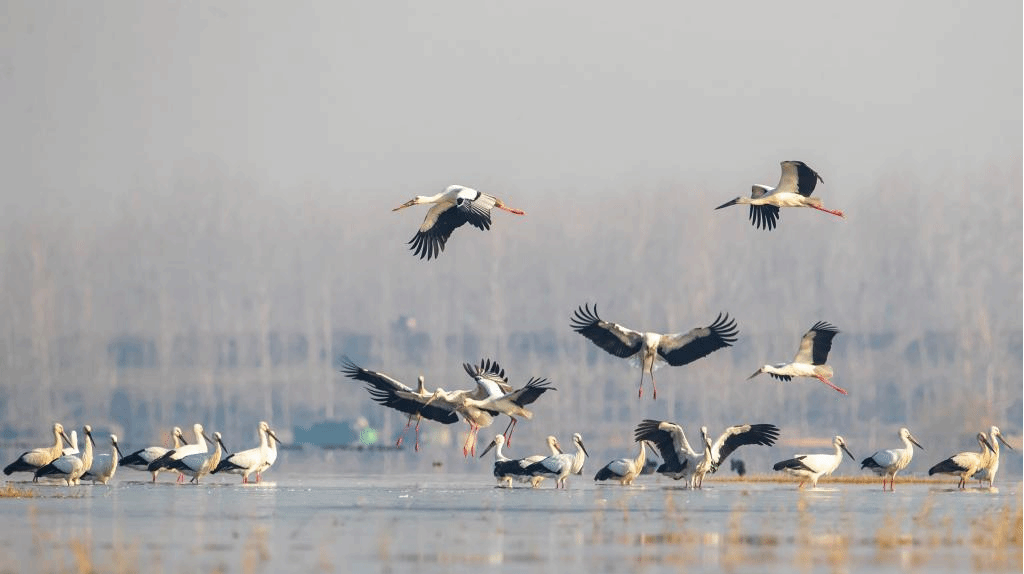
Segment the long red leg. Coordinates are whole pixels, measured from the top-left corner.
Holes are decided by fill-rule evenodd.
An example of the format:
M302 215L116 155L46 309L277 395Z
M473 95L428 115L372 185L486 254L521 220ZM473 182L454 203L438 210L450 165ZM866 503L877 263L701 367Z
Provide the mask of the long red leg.
M396 442L396 447L401 446L404 438L404 435L410 427L413 416L410 415L404 428L402 432Z
M638 398L642 398L642 389L644 374L643 368L641 368L641 375L638 393ZM653 373L652 376L653 378Z
M840 210L833 210L822 207L816 206L811 206L816 209L838 216L845 219L845 214Z
M847 391L835 385L821 375L815 376L822 382L837 391L844 395L848 395Z
M656 400L657 396L656 381L652 370L652 376L651 381L652 379L653 399L651 400Z

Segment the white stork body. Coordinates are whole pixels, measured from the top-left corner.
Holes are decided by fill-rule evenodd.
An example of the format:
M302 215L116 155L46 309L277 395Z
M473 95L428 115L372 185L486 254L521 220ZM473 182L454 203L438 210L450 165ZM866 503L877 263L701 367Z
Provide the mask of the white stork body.
M196 442L187 444L175 449L169 451L148 465L147 469L154 474L154 480L155 482L156 472L165 469L179 471L177 482L183 482L184 476L173 462L181 459L186 456L208 452L207 438L204 433L203 426L196 422L192 428L196 438ZM184 438L179 429L179 439L184 443Z
M466 397L463 402L463 408L474 408L508 415L511 420L504 434L509 445L511 445L511 435L517 422L517 417L532 418L534 414L525 407L533 403L546 392L556 390L543 378L531 378L524 387L506 392L499 383L504 380L503 373L497 363L484 359L479 367L464 363L464 369L476 382L483 399ZM502 374L496 376L495 371Z
M91 480L94 484L98 482L106 485L114 475L119 461L121 457L116 435L112 434L110 435L112 446L111 453L107 454L106 453L95 455L91 465L81 477L84 480Z
M257 468L256 473L257 483L261 482L263 473L267 471L276 462L278 455L277 445L281 442L273 429L268 429L267 434L268 444L268 448L266 453L266 457L261 465Z
M493 207L519 215L525 215L524 211L505 206L501 200L495 197L461 185L451 185L444 192L431 196L419 196L392 210L397 211L413 205L424 204L432 204L418 232L409 242L415 255L428 260L438 256L444 249L446 243L454 230L467 223L482 230L489 230L491 223L490 213Z
M751 375L748 380L753 378L762 373L766 373L779 380L788 381L795 377L804 377L815 378L840 393L846 395L847 391L833 384L830 379L834 374L832 367L826 364L827 358L832 346L832 340L839 332L837 328L826 321L819 321L808 331L803 335L799 349L792 362L763 366Z
M773 424L743 424L729 427L711 443L706 426L701 427L702 439L711 446L706 450L705 456L694 469L693 484L696 488L701 488L704 476L708 473L714 473L729 455L738 448L745 445L755 445L772 446L779 437L779 429Z
M73 429L70 433L70 441L68 445L62 449L62 455L77 454L80 452L79 449L77 431Z
M3 473L10 476L13 472L30 472L34 473L40 468L48 464L62 455L62 449L65 441L71 443L62 426L59 422L53 424L54 445L37 448L24 452L14 461L5 467Z
M899 436L905 446L901 449L891 449L878 451L863 460L861 468L868 468L883 478L883 492L885 488L886 477L888 478L890 490L894 490L894 479L896 474L908 466L913 457L913 446L916 445L923 450L923 448L905 426L899 430Z
M428 405L433 394L426 392L423 376L419 377L418 389L414 390L403 383L383 373L369 370L358 366L345 356L341 372L348 377L369 384L366 388L376 402L404 413L408 416L407 425L397 440L396 446L401 446L404 434L414 418L418 419L415 428L415 450L418 451L420 421L424 418L445 424L453 424L460 421L454 405L444 403Z
M502 448L505 443L505 437L499 433L481 454L481 458L493 448L496 448L494 468L494 475L500 485L511 487L513 479L520 482L529 482L534 489L544 480L544 476L533 476L524 470L530 465L553 455L561 454L555 437L549 435L546 440L550 455L533 455L519 459L511 459L504 455Z
M220 432L215 432L212 440L204 436L209 441L215 444L213 452L198 452L186 455L180 458L172 460L170 464L171 468L181 473L192 477L191 482L199 484L201 477L212 472L219 465L223 451L227 450L222 443L222 438Z
M91 434L91 428L88 424L83 429L84 446L79 454L63 455L46 465L38 469L35 473L35 478L45 478L64 479L68 486L78 484L80 477L92 466L94 441Z
M643 376L650 373L654 399L658 395L653 371L658 363L666 363L672 366L686 365L711 353L734 343L738 332L735 321L729 319L728 314L720 314L710 326L695 328L686 333L664 334L649 332L639 332L601 319L597 312L597 305L592 311L587 303L576 310L570 322L571 328L614 356L635 360L641 369L641 375L638 396L642 397Z
M146 472L150 464L167 453L170 449L160 446L150 446L131 453L123 457L119 460L118 465L122 466L135 470ZM179 427L173 427L171 435L173 442L173 449L178 449L183 445L182 440L183 433ZM160 469L151 472L153 482L155 482Z
M794 458L785 460L775 464L772 468L777 471L783 471L801 479L798 488L802 488L807 480L811 481L812 487L816 487L818 481L822 475L829 475L836 470L842 461L844 451L852 461L856 459L849 451L843 438L837 435L833 438L834 453L828 454L798 454Z
M994 484L994 479L999 467L1000 449L999 442L1001 442L1011 450L1015 449L1004 439L999 428L995 426L991 426L989 436L989 443L992 449L988 451L988 456L983 467L976 472L973 477L979 481L988 480L990 489Z
M573 441L577 448L576 454L558 454L547 457L542 460L527 466L525 470L533 476L540 476L556 479L556 488L566 488L567 477L571 474L581 474L585 459L588 455L580 433L574 433ZM556 442L556 447L561 451L561 446Z
M958 488L966 489L966 481L986 465L994 449L984 433L978 433L976 437L981 448L981 452L975 452L967 451L956 454L938 463L929 469L929 476L936 474L948 474L960 477Z
M776 227L780 208L785 207L808 207L846 218L842 211L824 208L820 199L811 196L818 181L824 182L820 175L801 161L784 161L780 163L782 171L780 181L776 187L758 184L753 185L750 197L738 197L717 207L715 210L738 204L746 204L750 206L749 219L755 227L770 230Z
M270 456L271 446L276 440L276 436L266 421L260 421L258 428L259 443L257 447L237 452L223 458L211 472L213 474L224 472L241 475L243 484L248 483L250 474L257 473L257 482L261 481L259 472L267 463Z
M644 441L639 441L639 453L635 459L625 458L616 459L610 462L596 473L594 479L595 481L616 480L622 485L631 485L635 479L642 471L646 462L646 450Z
M689 443L681 426L672 422L645 419L635 428L634 437L637 441L650 441L658 451L663 461L655 472L676 480L683 479L689 489L695 487L694 478L697 466L709 456L711 445L705 435L701 451L694 450Z

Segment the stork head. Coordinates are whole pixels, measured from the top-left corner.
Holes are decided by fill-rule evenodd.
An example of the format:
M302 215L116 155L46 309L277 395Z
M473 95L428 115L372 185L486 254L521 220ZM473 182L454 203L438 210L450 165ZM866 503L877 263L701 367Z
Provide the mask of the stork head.
M977 438L980 444L985 448L994 453L995 450L990 442L984 433L978 433Z
M1015 450L1003 437L999 428L993 425L990 429L990 436L993 437L993 440L997 440L1000 442L1012 451Z
M920 448L924 451L924 447L920 445L918 441L912 436L909 430L905 427L901 428L899 433L901 438L908 440L919 448Z
M842 436L836 435L833 441L834 445L842 449L852 460L856 461L856 459L848 449L845 441Z
M589 454L586 449L584 445L582 437L580 433L574 433L573 438L574 443L580 448L586 457L589 457Z
M487 454L490 450L496 446L500 446L504 444L505 438L503 434L497 434L492 440L483 452L481 453L480 458Z

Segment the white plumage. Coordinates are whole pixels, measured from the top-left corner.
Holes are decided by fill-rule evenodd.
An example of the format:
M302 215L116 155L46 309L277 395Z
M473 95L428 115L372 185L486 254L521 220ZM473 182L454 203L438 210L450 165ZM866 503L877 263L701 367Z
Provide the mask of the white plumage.
M883 491L887 477L889 480L890 491L894 489L894 479L896 474L908 466L913 457L913 445L923 448L905 426L898 433L905 446L901 449L891 449L878 451L863 460L861 464L861 469L868 468L883 478Z
M835 452L830 454L797 454L794 458L785 460L775 464L772 468L777 471L783 471L801 479L798 488L802 488L807 480L811 481L812 487L816 487L817 483L821 476L829 475L836 470L842 461L844 451L852 461L856 459L848 449L843 437L836 435L832 443L835 448Z

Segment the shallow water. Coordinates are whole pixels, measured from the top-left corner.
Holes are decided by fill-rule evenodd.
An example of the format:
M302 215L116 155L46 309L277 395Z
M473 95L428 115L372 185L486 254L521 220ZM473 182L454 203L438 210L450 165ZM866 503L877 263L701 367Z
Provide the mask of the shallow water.
M77 562L89 562L96 571L205 572L213 571L432 572L538 572L556 568L600 572L642 571L819 572L888 572L1021 571L1020 532L1021 483L999 484L997 489L955 491L955 477L947 486L896 483L896 493L881 493L878 484L821 484L817 490L798 491L794 483L706 481L702 491L689 491L664 478L643 475L633 487L593 483L588 477L571 477L568 490L556 491L547 480L542 488L497 489L487 466L478 474L430 474L371 476L348 474L302 475L275 467L262 485L244 485L217 477L201 485L175 485L166 474L158 484L142 482L146 474L120 471L111 486L36 486L39 498L0 499L5 531L0 547L0 571L74 571Z

